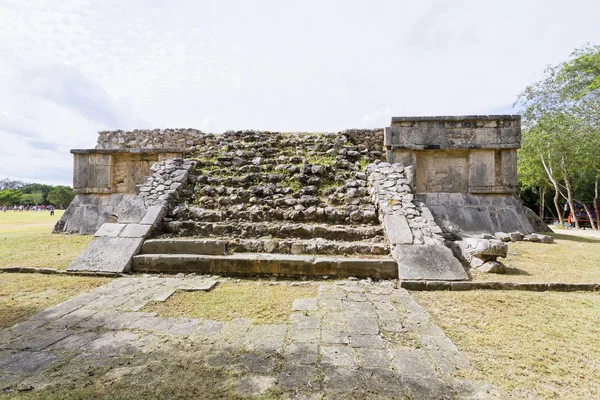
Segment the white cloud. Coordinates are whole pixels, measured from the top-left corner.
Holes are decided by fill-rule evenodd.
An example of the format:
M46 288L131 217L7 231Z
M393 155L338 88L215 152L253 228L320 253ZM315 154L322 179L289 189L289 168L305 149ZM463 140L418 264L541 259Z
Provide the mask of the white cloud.
M575 47L600 39L600 27L595 20L600 4L592 0L573 1L567 5L560 0L504 1L459 0L455 2L378 0L374 2L306 0L301 2L184 0L173 3L154 0L107 1L69 0L2 0L0 6L0 132L2 143L11 145L11 151L0 150L0 176L69 182L71 173L70 148L95 146L97 130L120 128L196 127L205 131L249 128L290 131L309 130L325 131L356 127L376 127L388 125L391 116L491 113L509 109L519 92L529 83L540 76L546 64L564 60Z

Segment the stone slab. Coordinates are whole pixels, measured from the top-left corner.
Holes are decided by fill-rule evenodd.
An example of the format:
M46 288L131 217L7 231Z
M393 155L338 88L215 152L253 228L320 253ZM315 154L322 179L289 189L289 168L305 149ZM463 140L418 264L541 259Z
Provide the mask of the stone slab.
M306 255L236 253L231 255L166 254L144 254L135 256L133 262L133 269L138 272L191 272L203 274L212 274L238 275L242 276L268 274L286 276L304 276L375 277L387 279L395 278L397 273L396 262L391 257L364 258L352 257L317 257Z
M149 206L140 222L141 225L154 225L160 221L166 211L166 207L160 205Z
M145 242L142 249L143 253L148 254L188 254L211 255L223 255L227 253L227 242L222 240L206 239L150 239Z
M468 275L459 261L453 255L452 251L447 247L440 245L397 245L392 253L398 262L398 276L400 280L468 280Z
M130 268L132 263L132 257L139 252L144 238L106 237L95 237L81 255L70 263L66 271L87 271L117 273L127 272Z
M342 346L321 346L320 350L321 358L321 363L324 365L328 365L349 368L354 368L356 364L355 361L355 355L354 350L348 347Z
M118 237L129 238L143 238L147 237L152 227L151 225L133 224L127 224L120 233Z
M108 223L108 222L101 225L94 235L96 237L118 237L121 232L126 225L117 223Z
M384 225L389 242L393 245L400 244L412 244L413 240L413 236L407 220L405 216L401 215L386 215L384 218Z
M315 311L318 309L317 304L317 299L315 298L310 298L306 299L296 299L293 301L292 308L293 311Z

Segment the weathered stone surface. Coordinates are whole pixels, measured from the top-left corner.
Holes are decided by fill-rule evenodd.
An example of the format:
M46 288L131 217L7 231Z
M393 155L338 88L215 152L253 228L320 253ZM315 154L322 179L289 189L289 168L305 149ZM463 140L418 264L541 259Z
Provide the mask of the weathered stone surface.
M321 364L328 365L349 368L354 368L356 364L356 359L355 354L353 349L347 347L337 346L320 346Z
M193 254L216 255L223 255L227 253L227 242L222 240L206 239L151 239L144 242L142 252L148 254Z
M292 308L293 311L315 311L318 309L317 304L317 299L315 298L311 298L307 299L297 299L293 301Z
M512 232L508 234L510 235L509 236L511 241L514 242L522 241L523 239L523 235L519 232Z
M497 257L501 257L505 258L507 256L508 248L507 244L500 240L494 239L464 238L463 240L458 242L458 243L467 259L467 261L472 262L472 265L477 266L481 264L477 259L484 261L495 261Z
M165 207L161 205L155 205L148 207L143 217L139 223L143 225L156 225L164 215L166 211Z
M384 218L384 224L389 242L393 245L400 244L412 244L413 240L413 236L405 216L401 215L386 215Z
M302 275L307 276L344 276L394 278L397 272L396 264L392 258L318 257L304 255L236 253L228 256L185 254L144 254L133 257L133 270L141 272L192 272L206 274L252 275L257 274L270 274L286 276Z
M96 232L93 236L100 237L117 237L121 231L125 228L126 224L112 223L104 223Z
M73 368L82 370L84 381L102 372L103 379L116 379L144 368L147 358L170 356L160 359L162 363L193 363L241 378L235 381L235 388L241 396L264 396L270 388L283 397L304 398L395 398L403 396L414 398L479 398L470 383L458 380L452 375L457 371L471 368L466 359L405 290L365 280L352 280L320 285L316 302L309 302L310 308L316 303L317 310L303 310L292 313L288 324L260 324L247 319L235 318L229 322L180 318L162 318L153 313L128 312L124 309L144 304L166 288L183 287L200 278L184 278L129 277L115 279L109 284L41 313L35 318L44 320L44 327L24 322L21 329L13 328L8 335L0 334L0 380L4 387L16 388L41 376L47 377L49 385L60 376L70 376L75 386L81 384ZM403 325L400 332L403 338L379 331L391 323ZM324 307L334 301L334 309ZM282 285L291 285L296 283L277 282ZM77 321L87 317L80 323L72 328ZM406 347L399 347L398 339Z
M119 233L119 237L128 238L146 238L148 235L152 227L151 225L133 224L126 224L122 231Z
M532 234L524 236L522 240L525 241L534 242L538 242L550 244L554 242L554 240L552 236L534 233L532 233Z
M285 353L286 358L289 363L294 364L305 364L309 365L317 363L319 354L318 351L318 342L305 342L303 343L294 343L286 346Z
M478 267L477 266L477 270L482 272L491 273L504 274L506 271L506 267L503 263L496 261L486 261Z
M412 246L406 245L398 246L394 249L394 256L398 263L399 280L466 280L468 277L464 269L458 260L453 255L451 250L443 246L435 245Z
M497 232L493 234L495 235L493 236L497 237L495 238L504 242L508 242L511 241L510 236L509 234L502 232Z
M105 272L121 273L129 270L131 266L131 261L133 256L138 253L141 248L143 238L104 237L95 237L83 253L70 264L67 269L69 271L82 271Z

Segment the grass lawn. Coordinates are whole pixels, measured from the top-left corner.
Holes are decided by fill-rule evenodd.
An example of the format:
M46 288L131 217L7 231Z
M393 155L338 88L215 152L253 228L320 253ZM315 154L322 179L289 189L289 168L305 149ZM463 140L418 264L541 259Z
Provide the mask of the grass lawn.
M71 235L51 235L51 229L64 211L56 211L54 216L50 216L48 212L24 212L8 211L0 213L0 267L31 267L65 269L71 261L79 255L87 246L91 240L93 236Z
M471 291L467 292L412 292L415 297L478 370L476 378L484 379L517 398L578 399L600 398L600 293L543 293L500 291Z
M542 282L585 283L600 283L600 239L568 235L557 233L551 233L555 240L555 244L547 244L524 242L508 243L509 254L506 260L500 259L509 267L507 274L488 274L471 270L472 277L476 281Z
M0 329L4 329L28 318L32 315L46 308L64 301L82 292L86 292L111 280L107 278L68 276L34 274L0 273Z
M303 285L299 286L281 285L271 285L267 282L241 282L239 283L221 283L211 292L179 292L164 302L150 303L142 310L148 312L156 312L162 317L176 317L203 318L221 321L228 321L234 318L247 318L252 319L254 323L267 324L287 323L291 312L293 299L317 297L318 287L315 285Z

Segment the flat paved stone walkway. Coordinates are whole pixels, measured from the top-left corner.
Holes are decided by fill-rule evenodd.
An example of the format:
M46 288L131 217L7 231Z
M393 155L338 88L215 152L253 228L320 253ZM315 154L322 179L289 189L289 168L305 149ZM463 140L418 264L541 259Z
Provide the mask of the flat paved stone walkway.
M468 362L439 327L432 322L428 313L416 303L406 290L395 288L393 282L345 281L319 283L318 298L294 300L288 324L261 325L244 318L223 322L203 319L163 318L139 310L150 301L164 301L176 290L206 290L216 285L214 279L188 278L127 277L117 279L99 288L41 312L26 321L0 332L0 389L17 390L33 386L34 390L58 384L71 375L75 381L85 374L110 381L110 377L131 375L148 365L139 360L158 359L166 354L174 358L180 354L193 355L209 369L234 371L239 396L259 395L276 388L281 398L408 398L415 399L488 398L500 396L496 390L487 385L454 378L456 371L471 369Z

